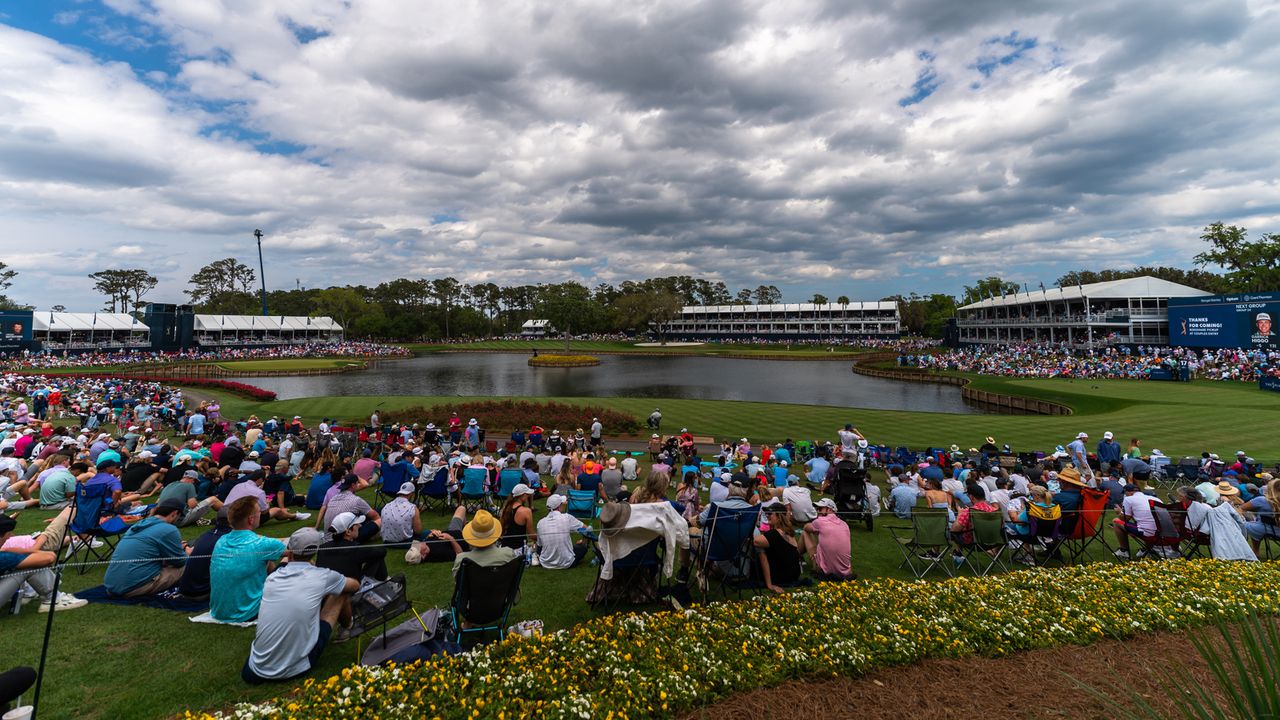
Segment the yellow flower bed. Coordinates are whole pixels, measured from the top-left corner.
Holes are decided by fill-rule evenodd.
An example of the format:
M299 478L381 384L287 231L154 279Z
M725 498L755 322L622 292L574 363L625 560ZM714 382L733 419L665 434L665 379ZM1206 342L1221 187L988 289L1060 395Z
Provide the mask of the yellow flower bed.
M628 718L663 717L707 705L731 694L792 679L860 675L871 670L939 657L992 656L1055 645L1082 644L1157 630L1174 630L1239 616L1249 609L1271 611L1280 602L1280 563L1234 563L1200 560L1123 564L1098 563L1055 570L1029 570L985 578L962 577L940 582L883 580L821 585L813 590L734 603L715 603L679 612L607 616L536 639L511 638L465 655L396 668L349 668L328 680L310 681L294 695L264 704L240 706L229 715L187 715L191 719L262 718L469 718L473 717Z
M532 367L582 367L600 365L598 357L586 355L566 355L542 354L535 357L531 357L527 363Z

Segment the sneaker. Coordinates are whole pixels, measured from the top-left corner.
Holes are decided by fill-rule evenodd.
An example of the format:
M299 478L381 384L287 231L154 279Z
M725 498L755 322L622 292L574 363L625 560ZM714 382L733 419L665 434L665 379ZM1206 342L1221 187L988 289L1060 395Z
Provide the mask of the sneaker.
M295 514L295 520L302 521L308 520L312 515L311 513L307 512L299 512Z
M52 603L48 602L41 602L39 613L47 613L51 611L53 605L56 605L56 611L63 611L82 607L88 604L87 600L81 599L69 593L62 593L58 593L56 602Z
M348 626L340 626L333 631L332 642L336 644L341 643L345 643L351 639L351 628Z
M1113 554L1116 558L1124 560L1130 560L1130 555L1128 551L1121 549L1116 549Z
M196 523L197 526L209 526L212 524L212 520L208 518L199 518Z

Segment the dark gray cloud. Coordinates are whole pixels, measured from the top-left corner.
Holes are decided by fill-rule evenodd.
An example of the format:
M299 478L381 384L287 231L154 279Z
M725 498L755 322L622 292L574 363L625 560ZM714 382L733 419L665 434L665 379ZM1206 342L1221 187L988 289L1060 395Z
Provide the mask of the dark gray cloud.
M617 279L663 272L691 272L746 286L768 279L796 299L816 291L872 298L906 289L949 290L995 270L1022 281L1051 280L1072 263L1190 263L1201 225L1219 218L1275 231L1280 220L1275 112L1280 82L1280 10L1239 0L1197 3L898 0L888 4L823 1L718 0L605 6L569 0L497 8L369 0L355 4L297 0L191 13L174 3L151 4L134 17L183 64L159 90L137 83L131 71L21 33L0 39L0 143L0 207L47 219L64 212L95 219L116 245L132 245L131 234L172 228L196 249L171 271L176 288L203 254L240 246L253 226L269 231L267 248L310 284L328 283L336 265L344 281L374 284L393 271L506 282ZM209 128L245 127L258 147ZM304 154L271 155L266 143L307 148ZM72 119L87 106L105 114L93 124Z

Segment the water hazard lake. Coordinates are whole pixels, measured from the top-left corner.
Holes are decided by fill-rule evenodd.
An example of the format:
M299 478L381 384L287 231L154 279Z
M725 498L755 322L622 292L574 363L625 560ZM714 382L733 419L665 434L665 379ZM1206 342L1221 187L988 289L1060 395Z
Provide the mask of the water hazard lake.
M364 371L332 375L252 378L249 383L276 392L281 400L320 396L371 396L394 395L460 396L609 397L639 397L736 400L971 414L982 412L964 402L959 387L878 379L852 373L849 361L779 361L699 357L602 356L600 366L583 368L529 368L526 354L442 353L383 363Z

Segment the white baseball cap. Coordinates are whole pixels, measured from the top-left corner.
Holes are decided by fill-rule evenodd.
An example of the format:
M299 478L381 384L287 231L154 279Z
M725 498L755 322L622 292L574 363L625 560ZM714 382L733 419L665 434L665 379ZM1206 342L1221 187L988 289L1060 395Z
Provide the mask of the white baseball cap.
M557 509L563 505L568 500L564 495L556 494L552 494L547 499L546 503L548 510L552 510Z
M533 495L535 492L527 483L518 483L511 489L511 497L518 497L528 495Z
M1113 438L1113 433L1110 431L1106 431L1103 436L1104 438L1109 440Z
M350 512L344 512L337 515L332 522L330 527L335 533L339 534L344 533L354 526L362 524L365 520L365 516L362 515L358 516Z
M815 503L815 507L822 507L830 509L834 511L838 509L834 500L830 498L823 498Z

